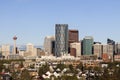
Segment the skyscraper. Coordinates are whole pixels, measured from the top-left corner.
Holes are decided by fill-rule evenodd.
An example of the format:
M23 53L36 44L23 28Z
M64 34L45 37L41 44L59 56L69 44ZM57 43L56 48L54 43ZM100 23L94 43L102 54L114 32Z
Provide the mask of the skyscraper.
M83 40L83 55L92 55L92 51L93 43L93 37L89 36L86 36Z
M55 54L57 57L61 57L60 56L68 53L68 24L56 24L55 27L55 39L56 37L55 42Z
M10 45L6 44L7 45L2 45L1 51L2 53L2 57L3 55L6 60L8 57L9 54L10 56Z
M69 30L69 38L68 42L69 40L68 47L68 53L70 53L70 43L79 42L79 31L77 30L71 30L73 29Z
M69 30L69 43L78 42L79 40L79 31L77 30Z
M53 54L54 56L54 50L53 52L54 48L55 43L54 45L55 37L56 36L46 36L44 40L44 51L47 52L48 56L49 55Z
M116 46L116 54L120 54L120 43L117 43Z
M95 56L97 56L97 58L101 59L102 57L102 45L99 43L95 43L94 46L93 50L94 49L94 51L93 51Z

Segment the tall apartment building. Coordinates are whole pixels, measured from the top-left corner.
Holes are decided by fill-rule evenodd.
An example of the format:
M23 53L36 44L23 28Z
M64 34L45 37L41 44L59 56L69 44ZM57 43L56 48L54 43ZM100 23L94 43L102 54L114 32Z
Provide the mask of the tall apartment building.
M10 45L6 44L7 45L2 45L1 49L2 57L3 55L6 60L8 57L9 54L10 56Z
M34 48L34 45L30 43L28 43L26 47L26 50L25 57L36 57L37 55L37 50L38 49Z
M95 43L93 49L94 55L97 56L98 59L101 59L102 57L102 45L99 43Z
M116 51L117 52L115 53L120 55L120 43L117 43L115 47Z
M108 52L109 58L112 62L113 61L114 49L114 45L109 45L108 43Z
M55 40L55 36L47 36L46 38L45 36L44 43L44 50L48 55L52 55L53 54L54 56L55 45L54 47L55 43L54 44Z
M113 45L109 44L105 44L104 46L103 44L102 50L103 50L102 54L103 54L102 58L104 59L102 60L109 60L113 61L113 52L114 48L113 50Z
M83 49L83 55L92 55L92 51L93 43L93 37L89 36L87 36L83 39L82 43L83 41L82 45L83 45L82 51Z
M73 29L69 30L69 41L68 39L69 43L68 41L68 47L69 47L68 51L70 54L70 43L79 42L79 31L77 30L71 30Z
M56 24L55 27L55 54L58 58L59 57L65 54L68 54L68 24Z

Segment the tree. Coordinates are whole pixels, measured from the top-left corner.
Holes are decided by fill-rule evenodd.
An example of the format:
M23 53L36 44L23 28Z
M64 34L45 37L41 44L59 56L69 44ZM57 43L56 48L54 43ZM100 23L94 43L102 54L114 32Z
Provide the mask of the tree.
M16 72L15 71L11 73L13 74L11 75L13 80L16 80L18 76Z
M38 71L39 76L41 76L47 72L48 70L49 72L49 66L46 62L46 64L39 68L39 73Z
M72 72L74 69L72 64L70 64L69 67L69 68Z
M75 67L83 71L83 64L81 63L79 64Z
M21 80L32 80L28 70L26 69L24 69L21 74L20 79Z
M61 63L59 64L57 64L57 68L55 69L60 68L58 69L62 70L67 67L65 66L67 65L65 65Z

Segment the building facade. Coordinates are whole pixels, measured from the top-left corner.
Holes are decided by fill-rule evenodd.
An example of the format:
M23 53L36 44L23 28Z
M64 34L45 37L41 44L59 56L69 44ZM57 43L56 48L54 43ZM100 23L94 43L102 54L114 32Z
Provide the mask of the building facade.
M92 51L93 43L93 37L89 36L87 36L83 39L82 43L83 41L82 46L83 44L83 55L92 55L92 53L93 49Z
M56 24L55 27L55 54L58 58L59 57L65 54L68 54L68 24Z
M79 42L75 42L70 44L70 48L72 48L76 49L76 57L80 57L81 55L81 43ZM73 54L73 53L72 52L72 54Z
M10 56L10 45L6 44L7 45L2 45L1 49L2 57L3 55L6 60L8 57L9 54Z
M115 47L116 52L117 56L119 54L120 56L120 43L117 43Z
M70 45L70 43L79 42L79 31L77 30L71 30L73 29L69 30L69 34L68 32L69 36L68 45L69 49L68 47L68 53L70 53L70 48L71 50Z
M96 43L95 45L94 43L93 52L95 56L97 56L98 59L101 59L102 57L102 45L98 43Z
M34 46L33 44L29 43L28 43L26 47L25 57L36 57L37 55L37 50Z
M46 38L45 36L44 43L44 51L49 55L50 55L54 54L54 50L55 46L54 48L55 43L54 45L55 37L56 36L47 36Z
M69 44L74 42L78 42L79 40L79 31L77 30L69 30Z

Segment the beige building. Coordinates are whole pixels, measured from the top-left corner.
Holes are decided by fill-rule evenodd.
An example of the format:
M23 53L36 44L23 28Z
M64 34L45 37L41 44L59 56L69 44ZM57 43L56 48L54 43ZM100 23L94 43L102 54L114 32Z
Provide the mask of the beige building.
M96 58L102 58L102 45L100 43L96 43L96 45L95 43L93 49L94 47L94 55L98 57Z
M44 50L47 55L55 54L53 53L54 51L52 50L54 50L52 45L56 45L52 43L54 42L52 41L55 41L55 36L47 36L46 38L45 36L44 43Z
M108 45L108 51L109 59L113 61L113 45Z
M103 52L101 53L106 54L108 53L107 46L107 44L101 45L103 46L102 50L103 48Z
M1 48L2 56L4 56L5 59L8 59L8 55L10 55L10 45L9 44L5 44L4 46L3 44Z
M102 56L104 60L108 60L113 61L113 45L107 44L105 46L104 44L102 50L103 48L103 53L102 51L103 55L104 56Z
M24 56L27 57L36 57L37 55L37 50L38 49L34 48L34 45L30 43L28 43L26 47L26 51Z
M80 57L81 55L81 42L75 42L70 44L70 48L72 48L76 49L76 57Z

